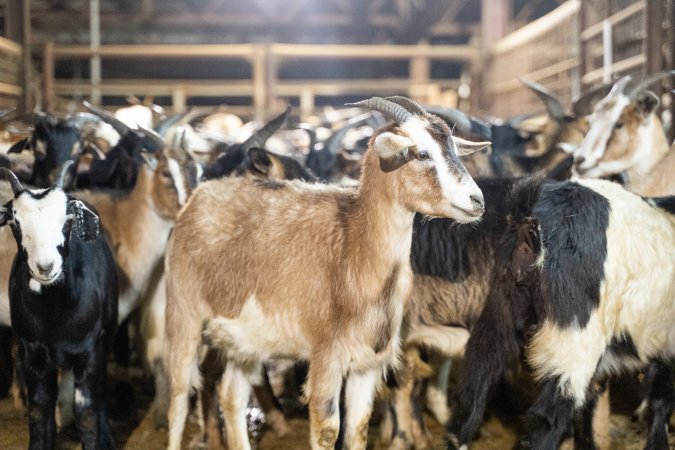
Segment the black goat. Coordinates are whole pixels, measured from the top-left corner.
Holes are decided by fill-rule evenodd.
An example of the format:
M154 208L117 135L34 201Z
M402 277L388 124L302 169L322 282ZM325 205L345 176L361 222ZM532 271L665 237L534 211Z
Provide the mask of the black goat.
M650 395L650 431L645 449L668 449L667 425L674 403L671 359L675 354L674 319L675 263L672 258L675 229L673 198L643 199L610 182L594 180L545 184L538 180L527 180L515 187L508 203L509 225L498 250L490 295L467 344L464 373L458 386L448 438L448 448L467 447L482 420L488 391L526 343L526 357L540 383L540 394L528 413L529 432L520 443L523 448L554 449L571 424L574 413L591 411L597 394L590 381L628 369L640 368L650 364L655 373ZM578 447L594 448L591 440L578 439Z
M104 399L106 380L106 358L117 324L117 272L111 251L99 229L98 217L81 202L65 194L62 189L64 178L72 163L66 163L55 185L46 189L26 190L11 171L3 168L0 172L9 179L14 196L0 211L0 226L10 225L17 244L18 250L11 273L9 291L12 327L19 340L24 379L28 390L30 449L52 449L56 447L55 407L57 399L57 369L72 368L75 374L75 417L83 449L113 449L114 443L108 424Z
M76 163L71 170L75 170L80 158L89 148L82 143L81 127L84 122L91 121L99 121L97 117L84 113L77 114L67 118L60 118L43 113L32 114L33 130L31 136L16 143L9 149L7 153L18 153L24 150L32 150L35 158L32 175L28 182L33 186L42 187L53 185L58 175L60 169L66 161L71 160ZM73 174L69 174L68 179L65 184L66 190L72 183L74 179Z

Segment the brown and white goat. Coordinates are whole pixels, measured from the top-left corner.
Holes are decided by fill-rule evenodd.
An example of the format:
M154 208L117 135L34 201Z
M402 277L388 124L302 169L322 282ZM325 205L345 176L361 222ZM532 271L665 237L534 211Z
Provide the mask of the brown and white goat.
M398 363L400 325L411 286L410 250L414 212L454 218L464 223L479 220L484 208L482 194L459 160L447 126L435 116L414 114L402 107L377 97L359 104L382 112L397 123L380 130L370 141L358 190L293 182L254 181L232 178L206 182L197 188L181 213L167 250L167 350L171 389L169 448L178 450L188 409L188 391L200 383L199 354L204 343L223 352L227 361L225 369L226 401L223 405L229 445L233 448L249 448L244 412L251 387L263 361L277 355L307 360L310 364L306 393L310 411L310 440L313 448L333 448L339 432L339 402L342 380L346 377L346 405L345 446L365 449L373 396L385 369Z
M574 153L576 170L582 178L599 178L623 174L627 189L644 196L662 196L675 194L675 178L671 175L675 167L675 152L668 143L662 123L657 114L659 100L654 94L646 89L648 85L675 72L658 73L636 85L629 75L618 81L607 96L598 103L593 112L588 118L590 129L582 144Z

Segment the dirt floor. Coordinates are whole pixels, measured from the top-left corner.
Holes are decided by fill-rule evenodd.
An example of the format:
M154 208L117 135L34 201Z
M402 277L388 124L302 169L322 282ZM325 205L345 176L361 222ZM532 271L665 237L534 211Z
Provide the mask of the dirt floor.
M121 394L112 387L108 400L111 405L111 423L116 441L120 449L146 450L165 449L167 442L167 434L165 430L154 428L152 414L148 411L150 400L148 381L142 381L140 375L134 378L134 390L136 397L137 414L123 414L114 412L114 404ZM515 444L520 422L518 417L510 416L502 411L493 411L480 432L480 436L472 445L472 450L508 450ZM0 450L26 449L28 444L27 418L24 413L13 408L12 399L0 399ZM308 421L303 415L290 419L291 431L283 437L276 436L273 431L263 429L262 435L257 443L257 448L261 450L280 450L308 448ZM611 449L623 450L642 449L645 441L646 428L642 423L631 421L627 415L616 414L611 416L610 435ZM59 432L58 450L80 449L76 432L73 427ZM429 416L425 416L426 421L437 448L442 448L443 429ZM377 425L372 425L370 431L370 449L383 450L387 448L380 440ZM199 448L190 444L196 437L197 428L193 420L190 420L185 433L184 448ZM671 428L670 440L671 449L675 449L675 434ZM561 448L572 449L571 442L565 442Z

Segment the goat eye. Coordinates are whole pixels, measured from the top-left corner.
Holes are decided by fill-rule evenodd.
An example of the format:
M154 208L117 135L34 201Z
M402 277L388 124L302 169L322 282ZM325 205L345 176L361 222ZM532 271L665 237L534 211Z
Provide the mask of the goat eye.
M615 125L615 128L618 129L622 128L624 125L625 124L621 121L617 121Z
M429 156L427 152L423 151L416 153L416 159L422 161L428 160L429 158Z

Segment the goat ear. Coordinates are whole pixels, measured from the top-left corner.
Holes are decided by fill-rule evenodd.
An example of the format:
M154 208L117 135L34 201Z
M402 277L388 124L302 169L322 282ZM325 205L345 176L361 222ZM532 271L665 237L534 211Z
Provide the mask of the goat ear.
M406 137L389 132L384 132L377 136L375 140L374 145L380 160L380 168L385 172L391 172L401 167L411 160L413 156L411 150L415 145L413 141Z
M537 253L540 249L538 239L538 226L535 220L533 219L516 225L515 230L517 238L516 243L516 247L512 256L511 267L512 274L517 281L521 281L531 269L537 258Z
M0 227L7 225L7 224L13 220L13 216L11 208L7 208L5 205L4 207L0 207Z
M265 150L256 147L248 148L248 152L251 163L251 169L266 176L268 176L273 165L272 161L269 154Z
M458 156L463 156L468 155L487 148L491 148L492 144L490 141L486 141L476 142L465 140L456 136L452 136L451 138L455 145Z
M74 217L77 233L81 240L85 242L90 242L94 240L98 237L100 230L99 217L93 212L82 202L78 200L70 200L68 204L67 212Z
M648 115L657 108L660 102L659 99L653 92L645 90L638 95L635 102L638 109L644 116Z
M30 139L26 138L17 142L8 149L7 153L20 153L24 150L30 148L29 140Z

